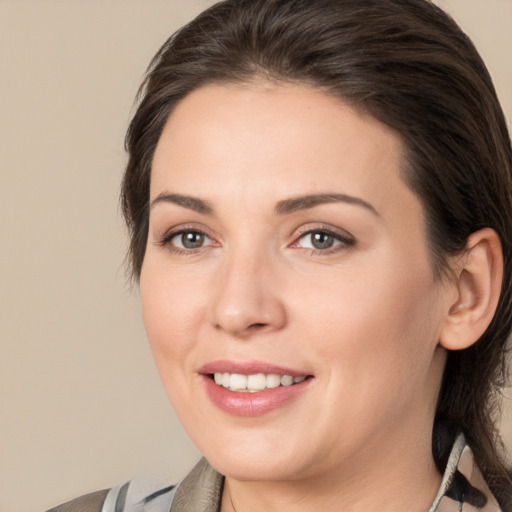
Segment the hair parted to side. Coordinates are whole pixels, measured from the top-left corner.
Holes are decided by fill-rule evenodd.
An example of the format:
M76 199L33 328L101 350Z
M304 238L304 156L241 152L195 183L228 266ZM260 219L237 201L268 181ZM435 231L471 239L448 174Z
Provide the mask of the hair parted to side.
M391 127L400 135L408 152L403 179L419 197L425 209L433 271L441 279L447 268L447 257L463 252L470 234L484 227L492 227L500 236L505 264L502 292L496 315L484 335L469 349L449 353L438 405L433 447L435 460L442 471L453 433L448 424L464 430L488 483L505 510L512 510L512 478L496 451L500 444L496 423L501 388L507 380L507 340L512 324L512 151L506 124L489 73L470 40L447 14L426 0L228 0L212 6L170 38L155 56L140 92L140 102L125 139L129 160L122 186L122 206L131 239L129 253L132 275L139 279L148 235L149 195L152 157L164 125L177 103L196 88L213 83L241 83L262 80L305 83L335 97Z

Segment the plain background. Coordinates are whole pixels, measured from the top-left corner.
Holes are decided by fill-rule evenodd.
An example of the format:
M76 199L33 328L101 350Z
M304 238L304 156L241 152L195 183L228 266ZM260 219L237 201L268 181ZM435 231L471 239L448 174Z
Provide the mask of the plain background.
M140 318L138 293L126 284L123 263L126 239L118 207L118 190L125 160L123 141L136 90L150 59L169 34L212 2L207 0L0 0L0 483L0 512L37 512L81 494L120 483L141 474L166 475L171 481L181 478L199 457L170 409L154 368ZM512 0L438 0L470 34L489 66L509 121L512 117ZM503 431L512 447L512 405L508 405Z

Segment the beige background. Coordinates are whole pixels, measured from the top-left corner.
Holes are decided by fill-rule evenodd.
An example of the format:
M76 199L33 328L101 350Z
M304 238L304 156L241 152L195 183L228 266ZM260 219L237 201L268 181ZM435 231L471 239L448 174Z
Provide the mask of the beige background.
M179 426L160 387L141 325L137 293L125 284L123 266L125 239L118 207L118 188L125 159L122 145L134 95L149 59L169 34L212 1L199 0L0 0L0 447L0 512L37 512L87 491L111 486L139 474L169 475L171 481L181 477L198 456ZM471 35L487 61L509 120L512 116L512 0L439 0ZM512 440L511 405L504 429L508 439Z

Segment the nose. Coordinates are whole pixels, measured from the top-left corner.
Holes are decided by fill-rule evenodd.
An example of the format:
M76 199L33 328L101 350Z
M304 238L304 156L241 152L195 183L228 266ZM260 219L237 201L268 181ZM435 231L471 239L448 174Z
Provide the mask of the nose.
M287 316L284 303L280 296L279 280L276 275L276 271L268 259L253 254L247 256L239 255L231 257L220 270L215 280L215 287L210 309L210 319L215 329L223 331L234 337L242 339L248 338L256 333L277 331L285 326L287 321Z

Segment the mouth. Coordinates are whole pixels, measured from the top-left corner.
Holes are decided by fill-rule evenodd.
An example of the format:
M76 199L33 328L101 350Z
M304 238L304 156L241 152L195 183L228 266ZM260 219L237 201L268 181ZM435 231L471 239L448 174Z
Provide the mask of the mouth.
M315 376L306 372L257 361L238 362L222 360L210 363L202 367L199 372L206 393L212 403L226 413L236 416L260 416L280 408L304 395L311 386Z
M221 372L212 373L207 376L219 386L234 392L249 393L255 393L275 388L292 386L300 383L311 376L298 376L294 377L287 374L267 373L269 374L261 373L248 374Z

